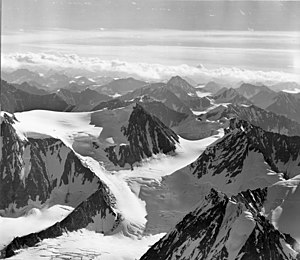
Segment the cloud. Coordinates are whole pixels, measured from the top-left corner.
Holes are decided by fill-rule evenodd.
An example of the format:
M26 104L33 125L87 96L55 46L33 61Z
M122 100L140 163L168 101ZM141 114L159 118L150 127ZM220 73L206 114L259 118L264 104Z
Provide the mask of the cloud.
M217 80L231 82L261 82L267 84L272 84L282 82L300 82L300 77L293 74L277 71L267 71L249 70L233 67L224 67L216 69L209 69L202 65L194 66L190 66L185 64L174 66L147 63L129 62L118 60L105 60L95 57L81 57L75 54L49 53L15 53L11 54L3 54L1 57L2 66L3 70L11 70L21 68L26 68L39 71L40 70L56 69L57 70L65 70L72 74L83 72L101 75L108 75L118 77L132 76L137 78L156 81L161 80L165 80L175 75L179 75L183 77L189 77L200 83L211 80Z

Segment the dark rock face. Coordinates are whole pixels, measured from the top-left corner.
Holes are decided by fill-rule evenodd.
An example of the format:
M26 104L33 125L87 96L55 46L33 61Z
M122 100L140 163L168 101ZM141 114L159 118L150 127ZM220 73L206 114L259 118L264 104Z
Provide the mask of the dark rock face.
M270 223L258 210L262 207L251 206L254 201L256 206L261 203L265 196L266 190L247 191L243 194L239 194L232 200L225 195L212 189L211 191L197 207L183 218L172 230L149 249L141 258L141 260L168 259L188 259L192 260L201 259L206 260L215 259L219 260L230 259L259 259L272 260L283 259L288 260L295 259L296 253L291 247L295 240L289 236L281 233L273 227ZM235 252L230 249L235 240L234 236L238 232L242 237L240 241L236 242ZM247 218L244 214L249 208L250 207L251 220ZM241 222L242 219L247 222Z
M295 176L298 173L300 160L299 158L300 144L300 137L294 136L292 137L270 132L267 132L260 128L252 125L246 121L235 119L231 119L229 128L225 130L225 135L222 139L206 149L202 155L193 163L191 165L192 172L200 178L204 175L210 173L216 175L226 171L226 177L229 184L232 180L230 179L241 173L244 161L250 151L254 151L262 154L266 163L267 163L274 172L283 172L287 178Z
M235 129L242 130L243 127L245 132L252 142L254 146L254 148L263 153L265 160L272 166L274 171L281 172L286 172L289 176L289 172L291 175L295 174L296 169L291 169L290 173L287 168L286 170L287 165L290 160L295 161L299 161L300 141L300 137L296 136L288 136L270 132L265 131L258 127L256 127L245 121L241 120L236 120L234 119L230 121L229 131L235 131ZM280 162L284 164L284 166L279 166Z
M56 93L51 94L47 94L43 95L33 94L17 89L13 86L2 80L1 83L2 86L1 101L2 110L13 113L14 112L19 112L32 110L37 109L57 111L68 111L72 109L72 106L70 106L60 97Z
M254 190L249 190L243 191L239 193L235 196L232 196L231 199L233 201L243 203L248 210L255 214L258 212L261 212L264 202L266 201L268 189L267 187L263 188L259 188Z
M22 214L23 208L25 211L29 201L33 201L38 205L42 205L51 199L58 200L59 203L76 206L90 195L97 189L101 182L91 170L83 165L71 149L67 147L60 140L53 138L36 139L32 138L22 139L17 135L13 126L14 120L5 114L1 127L1 136L3 141L1 162L0 167L0 212L4 215L17 215ZM75 198L77 193L83 194L81 200ZM55 192L60 191L60 197L53 198ZM68 185L68 189L64 188Z
M281 134L284 134L292 136L296 135L300 136L300 124L295 121L290 119L286 117L260 108L253 105L249 106L233 105L228 105L222 108L218 107L199 117L199 118L203 119L214 120L218 120L226 118L231 118L235 117L239 119L247 121L253 125L260 127L264 130Z
M17 237L1 251L1 258L10 257L16 254L16 251L23 248L32 247L44 239L53 238L60 236L64 233L78 230L83 228L87 228L91 223L94 223L94 218L98 216L102 220L103 224L102 226L98 227L98 231L108 234L114 231L118 226L121 220L121 215L115 213L113 209L115 202L106 185L101 183L97 191L90 196L86 201L84 201L73 210L66 218L59 222L44 230L21 237ZM103 228L103 226L109 226L108 230ZM110 215L111 219L108 219Z
M180 259L206 259L215 242L221 225L226 211L226 205L228 201L228 198L223 198L213 189L210 194L205 197L205 201L193 211L188 214L176 225L174 229L169 232L169 233L150 248L141 258L141 260L152 259L159 259L163 260L167 259L171 259L176 256ZM197 258L185 258L181 257L184 252L190 245L191 241L200 241L191 252L190 256L197 255Z
M159 119L145 111L138 103L133 109L129 119L128 125L123 127L121 130L128 141L128 145L121 145L116 152L116 146L111 146L105 149L108 155L109 160L113 162L116 165L123 167L127 163L132 166L135 162L139 162L144 158L151 157L153 154L174 152L176 148L175 144L179 140L177 135L170 129L161 123Z
M259 259L274 259L278 260L291 259L296 259L292 255L286 253L282 245L282 241L286 242L286 244L289 244L285 235L281 233L270 223L262 216L258 216L256 219L257 222L254 229L242 249L238 256L238 259L246 260ZM289 246L293 246L292 244Z
M249 190L242 192L231 198L234 201L243 203L248 210L255 216L256 224L247 241L243 247L238 255L239 259L296 259L290 257L283 248L282 241L291 246L295 250L297 243L295 239L288 234L284 234L279 231L260 213L263 207L263 205L267 197L268 188L262 188L264 189ZM257 245L254 247L253 245Z

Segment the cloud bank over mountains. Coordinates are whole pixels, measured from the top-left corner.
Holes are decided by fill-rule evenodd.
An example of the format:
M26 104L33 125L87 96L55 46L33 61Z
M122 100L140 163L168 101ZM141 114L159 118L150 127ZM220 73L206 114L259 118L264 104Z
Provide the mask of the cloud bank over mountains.
M7 71L22 68L27 68L33 70L42 72L51 69L66 71L71 74L83 73L88 74L96 74L100 76L128 77L131 76L152 81L165 80L175 75L179 75L184 77L188 77L198 82L216 79L232 82L259 82L267 84L271 84L283 82L300 82L300 76L284 72L273 71L248 70L235 67L222 67L215 69L209 69L202 65L192 66L184 64L175 66L158 64L121 61L117 59L113 60L105 60L95 57L82 57L75 54L49 53L29 53L15 53L5 54L1 56L2 69Z

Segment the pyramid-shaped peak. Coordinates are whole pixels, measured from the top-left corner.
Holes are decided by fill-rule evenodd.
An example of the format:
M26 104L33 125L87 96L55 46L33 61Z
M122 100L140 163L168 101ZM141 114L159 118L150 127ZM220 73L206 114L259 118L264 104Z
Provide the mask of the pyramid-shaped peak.
M175 85L176 86L180 86L184 84L185 85L189 85L190 87L190 84L185 80L179 76L178 75L176 76L171 77L171 78L168 82L167 84Z

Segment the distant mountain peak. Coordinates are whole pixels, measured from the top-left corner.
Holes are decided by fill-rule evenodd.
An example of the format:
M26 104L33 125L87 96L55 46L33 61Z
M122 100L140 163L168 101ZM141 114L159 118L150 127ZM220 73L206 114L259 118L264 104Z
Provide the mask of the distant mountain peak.
M214 95L213 97L217 103L224 103L241 104L245 104L249 105L252 104L251 101L250 101L242 95L235 89L231 88L228 89L224 88L225 89L221 90Z
M173 76L167 83L167 85L172 85L183 88L187 89L191 89L192 88L193 90L193 86L191 85L184 79L179 76Z
M240 94L249 99L262 92L270 93L274 93L275 92L266 86L264 85L255 85L248 83L242 83L238 89L237 87L237 90Z
M270 111L268 111L253 105L248 106L236 104L230 104L226 105L220 105L217 107L198 117L202 120L208 120L218 122L220 123L226 121L227 119L235 117L236 118L248 121L253 125L258 126L267 131L292 136L296 135L300 136L300 123L290 119L283 115L280 115Z

